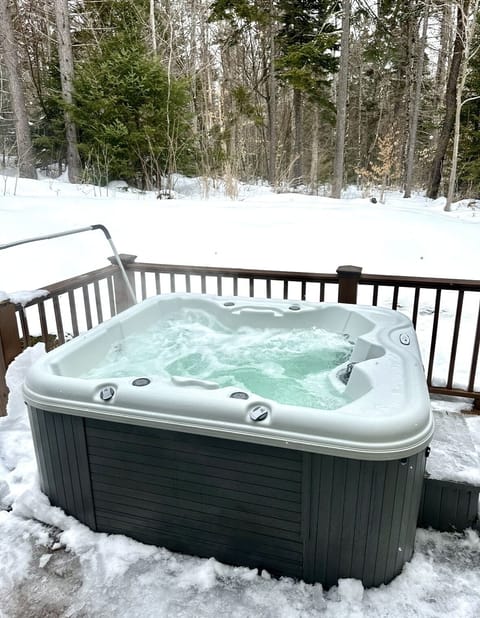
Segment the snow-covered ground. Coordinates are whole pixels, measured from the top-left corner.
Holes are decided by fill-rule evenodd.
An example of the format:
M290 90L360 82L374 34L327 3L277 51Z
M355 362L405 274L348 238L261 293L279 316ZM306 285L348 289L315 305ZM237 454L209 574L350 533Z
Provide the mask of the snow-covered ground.
M19 356L9 369L9 415L0 421L0 510L0 570L0 618L55 616L92 617L206 616L265 617L374 617L447 616L466 618L480 616L480 539L476 532L459 535L419 530L414 558L390 585L366 591L358 581L345 580L329 591L289 579L275 580L251 570L225 566L213 561L178 555L115 535L95 534L51 505L39 491L33 448L21 388L26 369L44 352L41 344ZM237 202L224 198L221 188L210 187L207 201L204 182L179 178L175 187L178 200L157 200L155 195L86 186L75 186L52 180L26 181L0 175L0 245L24 238L100 223L107 226L120 252L137 254L140 261L331 272L340 264L360 264L365 272L479 279L480 211L461 202L453 213L443 212L444 199L432 202L420 196L405 201L400 195L388 195L386 205L375 204L351 191L340 201L294 194L274 194L264 187L241 187ZM0 251L0 289L5 297L20 290L28 291L67 277L106 265L109 248L100 232L88 233ZM466 403L434 401L435 409L457 409ZM480 418L469 421L477 447L480 443ZM464 328L473 331L476 312ZM452 320L449 306L444 319Z

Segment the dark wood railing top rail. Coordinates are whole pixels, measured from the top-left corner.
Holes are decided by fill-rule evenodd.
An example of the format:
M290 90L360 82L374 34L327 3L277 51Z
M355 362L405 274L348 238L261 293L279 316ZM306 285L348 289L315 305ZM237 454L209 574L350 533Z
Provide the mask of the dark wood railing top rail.
M369 286L374 290L369 304L376 305L379 301L379 288L393 288L392 308L398 308L399 289L412 288L415 292L412 316L416 327L421 290L436 291L429 348L424 359L430 391L435 393L474 398L476 406L480 408L480 392L475 383L480 352L480 281L474 280L363 274L361 268L353 266L340 266L336 273L288 272L269 270L206 266L160 264L136 262L133 255L121 254L120 258L133 288L137 287L136 276L140 278L137 296L143 298L160 290L160 275L170 275L166 285L162 282L162 292L177 289L176 275L186 278L186 290L190 291L191 278L200 277L202 293L206 291L205 281L211 277L217 280L216 293L223 294L222 279L233 280L234 295L238 294L238 282L245 279L249 284L247 294L251 296L260 293L270 296L272 292L271 282L283 282L283 298L290 298L299 291L290 291L289 283L301 284L300 297L305 298L308 284L320 284L320 294L316 299L323 300L326 285L338 285L338 302L356 303L358 290ZM4 412L7 394L4 374L9 363L30 341L28 312L37 310L41 333L40 339L51 346L51 323L47 327L46 307L50 302L53 308L55 327L57 342L64 343L66 336L65 322L69 320L71 331L67 334L74 336L122 310L132 303L115 258L110 258L112 265L42 287L48 294L33 299L22 306L4 302L0 304L0 416ZM452 338L448 374L445 378L445 386L432 385L432 375L435 358L441 309L440 298L444 291L457 293L456 309L449 325ZM467 388L454 387L454 372L457 360L457 349L466 293L479 293L475 332L472 332L472 350L469 356L469 374ZM146 282L149 275L154 275L155 285L148 292ZM258 292L254 282L267 282L266 290ZM78 317L82 311L84 316L83 328ZM106 285L102 294L101 285ZM92 308L96 308L96 318Z
M359 282L360 285L387 285L408 288L439 289L459 291L463 291L480 292L480 281L476 280L462 279L437 278L382 275L370 274L362 273Z
M205 266L158 264L152 263L134 262L127 265L126 269L136 272L184 274L214 276L236 276L242 278L247 278L281 280L339 283L339 274L325 273L268 270ZM427 289L438 289L436 288L480 292L480 280L418 277L370 274L361 272L358 283L362 285L397 285L401 287L419 287Z
M203 276L218 276L261 279L284 280L298 281L303 280L315 282L328 281L334 283L338 283L339 278L338 274L326 273L299 272L291 271L286 272L273 270L250 269L223 267L203 267L188 265L175 265L134 262L128 265L127 270L131 270L137 272L184 274Z
M21 307L25 308L36 305L41 301L45 301L54 296L58 296L80 288L91 283L97 282L112 276L119 272L119 267L115 265L111 265L103 268L92 271L51 284L38 288L49 293L40 297L34 298L23 305L16 305L18 309Z

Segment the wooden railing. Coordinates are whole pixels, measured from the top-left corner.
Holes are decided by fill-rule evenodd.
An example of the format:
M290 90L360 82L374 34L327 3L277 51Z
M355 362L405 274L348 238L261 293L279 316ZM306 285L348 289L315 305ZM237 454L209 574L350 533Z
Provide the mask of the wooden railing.
M407 313L418 332L429 390L433 393L474 398L476 407L480 408L480 369L478 365L480 341L480 281L437 279L362 274L361 268L353 266L340 266L335 274L275 271L142 263L136 263L135 256L122 254L121 259L138 300L160 293L179 292L296 300L341 302L390 307ZM5 411L8 392L4 377L7 366L24 348L38 341L43 341L48 350L100 323L131 305L131 299L115 259L111 258L112 265L42 288L48 293L21 306L6 302L0 303L0 416ZM446 348L449 358L444 358Z

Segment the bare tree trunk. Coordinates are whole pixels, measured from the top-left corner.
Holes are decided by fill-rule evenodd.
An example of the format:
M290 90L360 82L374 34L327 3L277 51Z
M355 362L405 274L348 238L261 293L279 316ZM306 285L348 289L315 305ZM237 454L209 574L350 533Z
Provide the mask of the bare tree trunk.
M270 13L269 36L270 58L268 97L268 110L269 132L268 170L269 178L269 184L275 188L277 179L276 164L277 137L276 128L276 88L275 65L275 34L274 27L273 0L270 0Z
M310 193L313 194L318 192L318 176L319 154L319 111L317 107L314 107L313 112L312 144L311 151L310 178Z
M67 145L67 155L68 175L70 182L75 183L81 181L81 160L78 152L76 127L71 115L70 108L73 103L73 83L74 71L72 45L70 31L70 23L68 9L68 0L55 0L55 8L58 48L62 95L66 108L65 107L64 117Z
M293 161L292 169L293 171L293 186L300 186L303 182L303 154L302 125L302 93L298 90L294 88L293 95L294 134Z
M426 41L428 29L429 7L429 0L425 0L422 33L418 43L417 60L417 64L415 76L415 90L407 147L405 186L404 198L410 198L411 196L415 150L417 138L417 133L421 99L422 82Z
M155 0L150 0L149 9L149 21L151 41L153 54L156 55L157 53L156 29L155 6Z
M341 196L341 192L343 184L344 164L344 157L346 126L348 87L349 40L350 22L350 0L344 0L343 8L340 65L337 86L336 109L337 107L336 124L335 151L331 197L339 199Z
M37 178L36 174L33 150L22 81L17 62L17 53L12 22L12 15L9 0L0 0L0 35L2 43L3 58L7 71L8 81L14 118L17 144L18 168L20 177L29 178Z
M454 133L454 138L452 158L452 164L449 181L446 205L444 209L450 212L453 199L456 180L456 176L460 135L460 130L461 110L464 103L480 98L477 96L471 97L462 102L462 98L468 71L468 65L470 58L470 48L473 38L475 30L479 0L475 0L471 13L470 20L467 14L464 15L465 27L464 52L464 58L461 70L460 80L457 88Z
M440 43L435 79L435 95L437 102L437 106L440 104L445 92L448 61L450 55L450 51L452 39L452 6L451 2L444 2L442 8L442 13L440 31Z
M453 54L451 61L447 84L445 103L445 111L442 128L438 141L436 150L431 167L429 189L428 187L427 196L432 199L436 199L438 196L442 174L442 169L444 160L454 125L457 101L457 86L464 52L465 22L465 17L468 13L470 0L462 0L457 7L456 31Z

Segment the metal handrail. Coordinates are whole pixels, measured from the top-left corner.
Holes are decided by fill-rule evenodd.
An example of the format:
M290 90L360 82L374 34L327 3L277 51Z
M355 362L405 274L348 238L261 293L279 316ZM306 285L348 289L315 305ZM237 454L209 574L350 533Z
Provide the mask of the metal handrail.
M133 304L137 303L136 297L129 280L112 238L107 228L101 224L95 224L90 226L54 233L23 239L8 243L0 244L0 250L34 242L62 237L88 231L101 230L104 234L111 248L117 263L119 267L127 289L131 297Z

